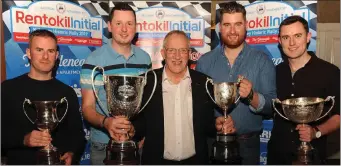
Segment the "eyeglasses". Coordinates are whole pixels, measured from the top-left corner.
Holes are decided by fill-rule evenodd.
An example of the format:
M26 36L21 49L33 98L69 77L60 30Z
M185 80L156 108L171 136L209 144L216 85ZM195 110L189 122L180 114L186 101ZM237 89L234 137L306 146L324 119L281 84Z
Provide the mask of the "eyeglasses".
M190 50L191 49L183 48L178 48L180 49L172 48L165 48L167 54L174 55L179 52L181 54L188 54Z

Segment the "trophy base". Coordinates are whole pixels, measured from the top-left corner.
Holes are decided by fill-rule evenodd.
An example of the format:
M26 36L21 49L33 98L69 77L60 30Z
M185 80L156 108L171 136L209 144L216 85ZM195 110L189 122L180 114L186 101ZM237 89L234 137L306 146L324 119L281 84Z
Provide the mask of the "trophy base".
M104 161L104 164L109 165L137 165L140 163L139 160L139 155L137 151L136 145L134 141L130 141L118 142L111 140L110 140L108 145L106 149L106 157Z
M294 162L293 160L293 165L309 165L313 164L313 160L314 156L313 152L314 148L311 146L309 142L301 142L301 144L298 149L297 156L297 158Z
M64 163L60 160L61 154L58 152L56 148L52 148L54 149L42 149L37 152L37 165L64 165Z
M225 134L220 133L222 134L217 134L216 141L213 143L212 148L213 152L212 153L211 160L211 164L216 165L238 165L242 164L242 158L240 157L239 148L239 144L237 141L237 137L235 133Z

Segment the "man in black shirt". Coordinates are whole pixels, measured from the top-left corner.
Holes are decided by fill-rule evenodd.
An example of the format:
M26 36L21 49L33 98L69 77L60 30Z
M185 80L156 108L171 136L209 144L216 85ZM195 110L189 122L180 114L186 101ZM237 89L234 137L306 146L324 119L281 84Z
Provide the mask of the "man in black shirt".
M26 53L30 61L31 68L29 72L18 77L4 81L1 85L2 90L1 93L1 151L6 153L7 160L7 164L21 165L26 164L32 165L37 164L36 152L40 149L52 143L61 153L61 160L68 164L76 164L84 150L85 144L85 140L78 100L77 96L72 88L56 79L52 75L52 69L54 68L56 60L58 56L57 45L57 38L52 32L45 30L39 30L32 32L29 36L29 48L27 48ZM68 102L68 110L63 120L58 125L51 135L47 132L39 131L36 126L36 124L32 124L24 114L23 105L25 98L35 101L60 101L64 96ZM56 110L59 118L64 114L59 115L59 112L65 111L67 106L63 104ZM35 110L28 107L26 110L28 114L34 115ZM35 117L31 116L33 121Z
M290 164L297 159L296 153L301 141L310 142L317 152L317 158L313 157L313 163L323 163L326 158L326 136L340 127L340 105L339 101L340 83L340 70L335 66L321 59L317 58L313 52L307 52L307 46L311 37L309 30L307 21L303 18L299 16L290 16L283 21L279 28L279 42L285 55L284 62L278 65L276 69L277 95L281 101L289 98L306 97L319 97L324 99L328 96L335 96L335 103L334 107L329 115L322 119L304 126L288 121L276 114L274 117L274 125L271 137L268 143L268 149L267 164L273 165L284 164ZM323 115L329 107L325 106Z

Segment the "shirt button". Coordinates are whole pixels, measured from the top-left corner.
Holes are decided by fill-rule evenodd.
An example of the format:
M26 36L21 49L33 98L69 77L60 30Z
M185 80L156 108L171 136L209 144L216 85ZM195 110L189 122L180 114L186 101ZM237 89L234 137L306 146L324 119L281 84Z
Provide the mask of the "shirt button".
M291 129L290 132L293 132L293 129Z
M291 94L291 96L294 96L294 94Z
M292 85L294 85L294 82L292 82Z

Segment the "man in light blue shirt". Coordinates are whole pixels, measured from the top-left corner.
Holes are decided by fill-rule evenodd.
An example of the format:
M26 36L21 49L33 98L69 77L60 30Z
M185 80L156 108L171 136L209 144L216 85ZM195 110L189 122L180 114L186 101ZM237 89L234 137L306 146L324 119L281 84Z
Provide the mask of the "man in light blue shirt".
M203 55L197 62L196 70L202 72L211 77L216 82L237 82L237 78L244 78L241 82L238 90L241 100L237 103L236 107L231 110L230 115L234 121L240 146L240 154L242 158L242 164L250 164L255 165L259 164L260 148L260 142L259 135L262 130L262 125L263 115L272 115L272 109L271 105L272 99L276 97L275 66L269 57L264 53L251 47L245 42L246 32L246 11L243 6L235 2L229 2L221 11L220 27L222 44L218 46L213 50Z
M102 80L102 74L96 73L94 78L91 77L92 70L97 66L103 67L105 74L139 75L151 68L151 60L149 55L141 49L131 44L136 32L136 17L135 12L127 3L117 3L109 15L108 29L112 34L112 40L105 45L91 53L82 67L81 75L82 101L82 109L84 117L91 125L91 136L90 134L91 147L90 151L92 164L97 165L103 165L103 161L106 155L106 146L109 141L109 137L115 137L115 133L123 132L120 129L125 129L129 130L130 125L116 125L125 119L124 118L110 117L105 117L109 115L107 111L106 104L103 104L103 108L99 106L92 89L92 79L94 79L95 86L99 99L102 103L106 103L106 95Z

